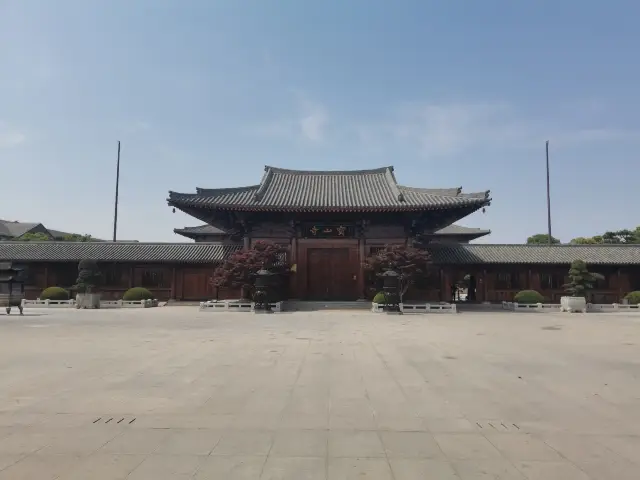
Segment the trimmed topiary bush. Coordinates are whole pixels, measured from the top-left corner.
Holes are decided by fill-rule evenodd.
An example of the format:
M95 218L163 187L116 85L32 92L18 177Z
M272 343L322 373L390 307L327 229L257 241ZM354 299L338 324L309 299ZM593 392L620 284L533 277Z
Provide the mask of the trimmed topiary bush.
M524 290L517 293L514 298L514 302L522 304L535 304L544 302L544 297L538 292L534 290Z
M381 304L385 304L386 302L386 296L384 292L379 292L374 296L373 301L373 303Z
M69 292L63 288L53 286L55 287L48 287L42 291L39 297L42 300L69 300Z
M152 293L148 289L141 287L133 287L126 291L123 296L123 301L137 301L150 299L154 298Z
M640 291L635 291L628 293L625 297L629 304L631 304L635 305L640 304Z

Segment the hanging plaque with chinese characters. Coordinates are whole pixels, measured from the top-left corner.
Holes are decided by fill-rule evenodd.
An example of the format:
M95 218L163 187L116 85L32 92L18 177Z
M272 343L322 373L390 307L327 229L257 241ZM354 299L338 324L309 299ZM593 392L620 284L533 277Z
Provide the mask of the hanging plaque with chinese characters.
M331 225L321 224L306 225L304 231L304 236L308 238L353 238L355 235L355 228L353 225L345 224L333 224Z

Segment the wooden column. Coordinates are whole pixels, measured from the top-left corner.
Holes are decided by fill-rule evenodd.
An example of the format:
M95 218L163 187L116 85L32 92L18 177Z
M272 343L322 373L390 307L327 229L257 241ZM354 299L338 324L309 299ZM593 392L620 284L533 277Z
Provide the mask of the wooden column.
M289 278L290 283L289 288L290 297L293 299L299 298L298 283L298 279L300 278L298 274L299 263L298 252L298 240L297 233L294 228L294 233L291 242L291 256L290 260L291 266L295 265L295 269L290 273Z
M131 265L129 271L129 288L132 288L134 285L134 280L135 270L133 265Z
M45 263L44 274L44 280L45 288L48 288L49 286L49 274L48 267Z
M452 301L451 294L451 275L449 271L443 270L441 268L441 281L442 297L442 301Z
M440 284L439 293L439 301L444 301L443 294L443 271L442 266L439 270L439 286Z
M244 244L243 246L245 250L249 250L251 245L251 238L249 234L245 234L245 235L243 238Z
M358 240L358 259L359 263L358 274L357 286L359 293L359 298L364 300L366 297L364 278L365 278L363 264L365 257L365 240L362 236Z
M172 277L171 286L170 299L175 300L176 296L176 268L174 265L172 268Z
M488 301L488 284L487 286L488 281L488 277L486 269L485 270L484 268L482 277L483 279L483 301Z

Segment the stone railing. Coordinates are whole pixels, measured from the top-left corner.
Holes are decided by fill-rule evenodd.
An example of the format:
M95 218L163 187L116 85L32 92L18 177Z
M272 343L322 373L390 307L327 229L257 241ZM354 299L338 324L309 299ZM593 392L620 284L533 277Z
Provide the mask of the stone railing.
M587 306L587 311L600 312L629 312L640 313L640 305L626 304L620 304L616 303L610 304L593 304L589 303Z
M76 304L75 299L65 300L44 300L38 299L34 300L22 299L22 307L25 308L75 308Z
M158 299L148 299L146 300L132 301L116 300L100 301L100 308L149 308L158 306Z
M529 311L536 312L556 312L561 311L561 304L544 304L540 303L534 304L520 304L516 302L510 302L502 301L502 308L505 310L525 312ZM589 303L587 306L587 312L629 312L640 313L640 305L620 304L615 303L611 304L593 304Z
M437 303L399 303L401 313L457 313L457 309L456 304L451 304L447 303L443 304ZM374 313L384 313L384 304L372 303L371 311Z
M561 304L547 304L539 303L529 304L525 304L514 302L510 302L502 301L502 309L506 310L524 312L530 311L533 312L553 312L561 310Z
M217 312L255 312L255 303L250 301L228 300L218 300L220 301L211 300L213 301L201 302L199 307L200 311ZM273 312L283 312L282 302L271 302L270 307Z
M100 300L100 308L143 308L158 307L158 299L149 299L147 300L134 301L114 300ZM32 300L22 299L22 308L76 308L76 303L75 299L65 300L42 300L40 299Z

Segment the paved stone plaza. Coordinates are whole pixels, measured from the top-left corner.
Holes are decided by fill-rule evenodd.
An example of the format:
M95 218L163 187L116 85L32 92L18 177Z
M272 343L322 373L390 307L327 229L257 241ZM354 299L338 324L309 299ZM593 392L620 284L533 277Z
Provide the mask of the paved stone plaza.
M151 309L108 311L30 310L24 317L0 315L0 480L46 480L279 479L302 480L329 479L424 480L527 479L534 480L639 479L640 466L640 316L619 314L597 315L486 313L420 316L390 316L365 313L288 313L273 315L199 313L196 307L170 307Z

